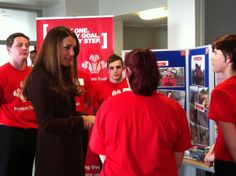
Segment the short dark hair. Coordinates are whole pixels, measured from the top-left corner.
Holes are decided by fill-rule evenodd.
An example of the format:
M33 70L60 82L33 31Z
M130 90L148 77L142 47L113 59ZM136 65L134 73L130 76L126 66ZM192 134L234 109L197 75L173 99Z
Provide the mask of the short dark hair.
M130 71L128 75L128 79L132 90L135 94L148 96L152 94L155 90L156 91L159 84L160 78L160 72L157 63L157 59L155 53L153 52L149 49L135 49L129 53L125 56L125 66L129 68Z
M6 41L6 45L7 47L11 47L13 43L15 38L18 37L23 37L27 39L29 41L30 40L29 37L22 33L14 33L12 34L8 37Z
M225 58L225 60L228 55L232 64L232 69L235 70L236 70L236 34L227 34L229 35L225 35L221 36L215 40L213 41L212 46L213 50L216 49L221 50Z
M107 62L107 69L109 66L109 64L115 61L116 61L120 60L123 67L123 64L124 66L123 60L120 56L114 53L115 54L112 54L108 57Z
M31 51L29 52L31 53L37 53L37 50L35 49Z

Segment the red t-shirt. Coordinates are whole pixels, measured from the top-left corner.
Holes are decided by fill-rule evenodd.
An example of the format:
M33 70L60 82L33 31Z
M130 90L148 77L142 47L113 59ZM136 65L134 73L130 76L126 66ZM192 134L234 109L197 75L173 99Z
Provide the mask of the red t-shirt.
M31 69L31 67L26 67L25 70L21 71L18 70L13 67L8 63L0 67L0 124L2 124L8 126L22 128L37 128L37 124L34 111L31 102L25 100L22 94L22 84Z
M182 108L177 102L159 93L155 93L151 96L144 96L136 95L131 91L129 91L106 100L101 106L98 112L95 124L92 133L90 141L90 148L96 153L106 155L106 158L101 171L101 176L107 175L118 176L124 175L133 176L143 175L158 176L177 176L176 162L174 152L183 152L191 147L190 134L185 111Z
M83 71L79 71L79 73L78 77L79 81L82 91L82 95L80 97L76 97L76 110L80 112L89 113L91 113L88 108L90 107L86 107L86 103L87 103L86 101L90 102L92 97L92 89L91 80L89 74Z
M103 81L97 82L96 86L95 87L95 91L94 95L93 102L94 107L99 108L102 103L108 98L124 92L130 90L128 84L127 85L127 81L125 78L122 82L118 83L113 83L109 81L109 79L105 81Z
M236 125L236 107L235 109L236 103L236 90L235 92L236 86L236 76L232 76L220 84L215 87L211 94L211 99L209 109L209 118L216 121L217 125L218 135L217 133L216 143L214 149L215 158L220 160L227 161L233 161L233 159L225 143L223 135L221 129L219 125L219 121L227 122Z

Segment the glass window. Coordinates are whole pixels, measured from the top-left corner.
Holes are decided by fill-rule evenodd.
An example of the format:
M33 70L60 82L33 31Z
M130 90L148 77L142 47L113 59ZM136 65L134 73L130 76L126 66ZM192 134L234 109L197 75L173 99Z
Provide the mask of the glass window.
M8 62L9 62L9 56L7 51L6 46L5 44L0 44L0 51L1 55L0 60L0 66ZM27 59L27 65L30 66L31 66L31 61L29 57ZM34 46L30 46L29 51L33 50L34 48Z
M6 48L5 41L10 34L17 32L21 32L28 36L30 39L30 43L35 46L36 41L36 19L39 13L38 10L31 9L29 10L22 10L14 9L0 8L0 22L1 26L0 39L0 66L8 62L9 62L9 56ZM31 65L30 59L28 57L27 61L27 65ZM29 51L33 50L34 46L30 46L30 47Z
M1 43L0 48L1 57L0 60L0 66L4 64L9 61L9 57L6 47L7 46L3 44L3 46Z
M37 12L20 10L0 8L0 15L1 27L0 40L6 40L7 37L11 34L15 32L21 32L29 36L31 41L36 41L36 22Z

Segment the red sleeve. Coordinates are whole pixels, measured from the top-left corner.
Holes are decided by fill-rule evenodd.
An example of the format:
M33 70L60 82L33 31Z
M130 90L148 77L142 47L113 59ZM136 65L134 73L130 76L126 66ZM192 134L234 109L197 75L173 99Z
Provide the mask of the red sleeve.
M189 127L186 114L185 112L179 104L178 103L178 107L176 107L176 115L175 115L178 119L178 124L179 132L178 136L179 135L178 139L174 147L174 151L179 152L183 152L191 147L191 140Z
M100 109L96 116L96 120L94 125L93 128L89 143L89 145L92 151L98 154L106 155L105 154L106 149L105 140L104 142L105 137L103 136L102 129L104 129L105 128L101 125L104 123L102 123L104 116Z
M236 121L235 115L236 116L235 110L235 106L234 106L236 102L235 102L231 99L230 94L225 91L223 91L215 89L215 90L212 91L210 104L209 109L209 118L218 121L222 121L231 123L235 123Z

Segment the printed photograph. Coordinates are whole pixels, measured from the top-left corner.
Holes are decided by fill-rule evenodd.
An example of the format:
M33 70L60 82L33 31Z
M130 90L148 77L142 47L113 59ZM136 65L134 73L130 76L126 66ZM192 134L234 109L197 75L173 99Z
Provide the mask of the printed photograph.
M192 85L197 85L204 86L205 76L205 56L203 55L199 55L195 56L192 56L191 61L191 66L192 70L191 71Z
M160 87L184 87L185 85L184 68L185 67L159 67L161 76Z
M184 108L185 108L185 91L179 90L173 90L159 89L158 92L163 94L169 97L170 98L174 99L175 100Z

